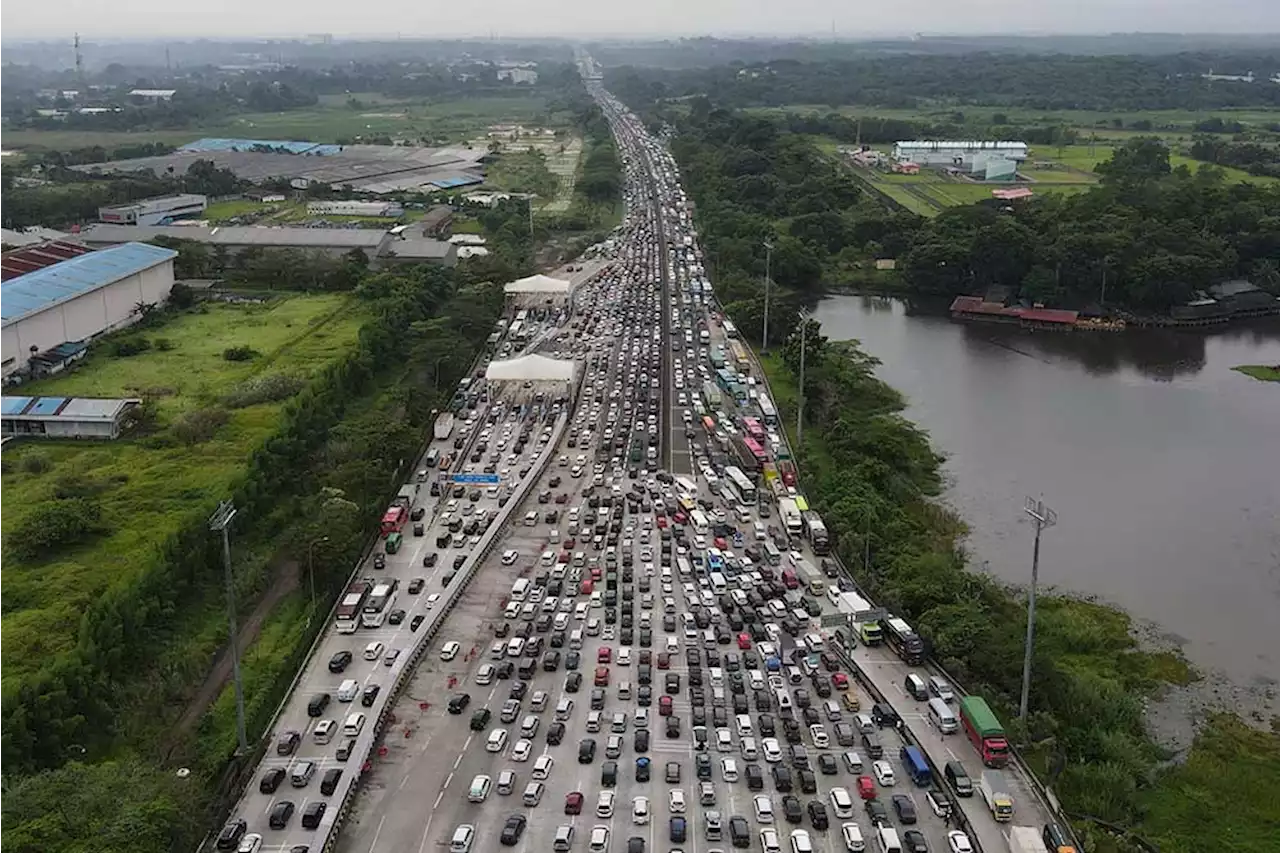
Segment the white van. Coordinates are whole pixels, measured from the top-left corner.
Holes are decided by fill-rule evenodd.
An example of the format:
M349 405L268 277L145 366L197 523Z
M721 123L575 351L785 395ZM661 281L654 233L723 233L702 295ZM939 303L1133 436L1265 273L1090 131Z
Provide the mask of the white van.
M313 741L318 744L326 745L330 743L337 730L337 725L335 721L331 719L325 719L318 722L313 731Z
M890 827L882 826L876 827L876 834L877 840L881 853L902 853L902 847L898 836L896 830Z
M346 679L341 683L337 693L337 697L340 702L353 702L360 692L360 683L354 679Z
M347 716L343 726L343 735L349 737L356 737L361 733L365 720L365 714L357 712Z
M538 518L537 512L532 510L527 512L524 518L524 525L528 527L532 527L536 526Z
M927 715L929 722L933 725L943 734L948 734L956 732L958 728L958 722L955 714L942 698L934 697L927 702Z
M766 525L762 522L758 521L753 524L754 537L756 541L763 542L767 540L767 532Z
M559 825L556 830L553 843L553 850L557 853L567 853L571 850L574 834L574 829L573 825Z

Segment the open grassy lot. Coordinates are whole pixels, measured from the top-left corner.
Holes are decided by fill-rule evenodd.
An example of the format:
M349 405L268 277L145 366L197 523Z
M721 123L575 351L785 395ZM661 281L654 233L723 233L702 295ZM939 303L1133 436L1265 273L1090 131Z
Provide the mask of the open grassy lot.
M349 350L364 319L345 295L289 296L254 305L213 304L178 315L162 325L138 333L153 342L150 350L127 358L108 354L109 342L98 345L86 361L69 374L23 387L24 394L154 398L160 425L169 425L200 412L222 410L227 420L207 440L185 443L168 430L112 442L28 441L4 452L3 529L6 539L31 511L59 490L92 494L101 508L102 533L84 544L58 551L49 558L26 561L5 557L3 568L4 677L21 676L74 645L84 604L110 585L126 581L139 556L151 553L164 538L228 491L243 470L249 453L275 432L285 401L263 402L232 409L225 396L245 388L246 382L279 373L305 380ZM248 361L226 361L223 351L238 346L250 346L257 354Z

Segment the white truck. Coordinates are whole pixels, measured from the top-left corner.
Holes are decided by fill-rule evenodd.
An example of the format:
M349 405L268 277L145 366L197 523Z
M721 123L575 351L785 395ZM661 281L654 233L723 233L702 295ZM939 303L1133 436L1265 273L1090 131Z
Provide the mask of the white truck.
M780 517L789 535L793 537L799 537L803 530L803 521L795 499L790 497L782 497L778 503Z
M849 615L853 628L856 632L859 640L866 646L877 646L883 641L883 632L878 620L859 622L855 615L859 613L867 613L875 609L872 605L856 593L850 592L839 593L837 606L840 611Z
M438 415L434 423L434 438L437 440L443 440L449 438L453 431L455 423L455 418L453 414L449 412L445 412Z
M998 822L1008 822L1012 820L1014 812L1014 800L1004 776L1001 772L994 770L987 770L982 773L979 780L979 788L983 798L994 818Z
M1009 831L1008 842L1011 853L1049 853L1040 833L1036 828L1027 826L1012 826Z

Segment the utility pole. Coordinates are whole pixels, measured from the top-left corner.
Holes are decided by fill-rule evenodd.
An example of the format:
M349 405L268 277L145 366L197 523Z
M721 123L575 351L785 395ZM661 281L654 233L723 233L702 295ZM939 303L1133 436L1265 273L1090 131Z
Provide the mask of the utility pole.
M312 615L314 615L316 602L316 595L314 579L314 572L313 561L314 547L318 544L324 543L329 541L329 536L324 536L311 542L308 547L308 566L309 584L311 603L311 609Z
M238 755L247 754L248 750L244 709L243 688L241 677L238 644L238 634L234 585L228 527L238 512L230 500L221 503L209 520L210 529L216 532L220 532L222 537L228 612L230 648L232 661L237 715Z
M1056 512L1045 505L1042 501L1027 497L1024 506L1024 513L1032 519L1035 525L1035 532L1031 583L1029 588L1027 624L1019 717L1024 720L1027 718L1034 639L1036 595L1037 591L1041 533L1045 529L1057 524Z
M796 437L797 453L802 440L803 417L805 402L805 365L807 330L807 312L800 311L800 324L801 340L797 414Z
M771 256L773 248L772 242L766 238L763 244L766 250L766 267L764 284L765 288L762 344L761 353L768 352L768 339L771 274Z

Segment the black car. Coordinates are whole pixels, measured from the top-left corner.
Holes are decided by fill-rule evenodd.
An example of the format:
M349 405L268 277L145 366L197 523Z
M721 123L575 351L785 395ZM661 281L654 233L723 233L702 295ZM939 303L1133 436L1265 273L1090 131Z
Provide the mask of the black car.
M637 729L634 734L634 748L637 753L644 753L648 751L649 747L649 731L646 729Z
M582 674L576 671L568 672L565 681L565 691L569 693L577 693L581 687L582 679Z
M410 622L411 631L416 631L420 626L426 617L421 614L414 616Z
M889 816L888 811L881 801L873 798L865 801L864 807L873 825L889 825Z
M395 609L389 614L388 619L389 624L394 625L398 625L402 623L406 615L406 611L402 609Z
M345 650L334 654L331 658L328 664L329 671L336 674L343 672L353 659L353 653Z
M676 739L680 737L681 733L681 727L680 718L675 716L666 717L666 736L670 739Z
M807 809L809 814L810 820L815 829L822 831L828 830L829 825L829 821L825 806L822 802L814 800L810 802Z
M481 707L472 714L470 721L470 728L474 731L481 731L486 728L492 716L489 708L485 707Z
M408 594L419 594L425 585L425 580L419 577L411 580L407 588Z
M526 816L519 814L509 816L504 825L500 838L501 844L505 846L514 846L518 844L527 824Z
M788 795L783 797L782 802L784 815L786 820L791 823L801 823L803 817L803 813L799 799L793 795Z
M771 766L771 773L775 786L778 791L786 793L793 789L793 781L789 768L776 764Z
M459 693L450 698L448 705L449 714L460 715L470 703L470 695L467 693Z
M310 829L316 829L319 825L327 809L327 803L322 800L316 800L307 804L304 809L301 821L303 828Z
M276 754L280 756L287 756L292 755L301 741L301 734L294 730L288 730L279 735L276 742Z
M515 681L512 685L509 691L509 698L519 700L523 699L527 692L528 688L528 682L524 681Z
M330 695L327 693L318 693L311 698L308 705L308 713L310 717L320 717L328 706L330 702Z
M710 781L712 777L712 762L710 757L705 753L700 753L695 756L695 766L697 778L702 781Z
M271 794L275 792L286 776L286 771L282 768L273 768L266 771L261 778L259 788L261 794Z
M363 707L372 707L379 693L380 689L379 685L375 684L369 684L363 690L361 698L361 703Z
M817 758L819 770L823 775L836 775L839 773L837 760L829 753L820 753Z
M563 723L558 721L552 723L548 728L546 738L548 745L558 745L562 742L565 731L565 727Z
M914 802L908 794L894 794L891 799L895 810L901 823L908 825L917 823L917 814Z
M578 757L579 764L589 764L593 762L596 754L596 741L591 738L585 738L579 742Z
M438 553L432 552L423 557L423 566L429 568L433 567L437 564L439 557Z
M902 842L906 853L929 853L929 848L924 835L917 830L907 830L902 835Z
M289 801L280 801L273 806L270 812L269 819L269 826L271 829L278 830L286 828L295 808L294 804Z

